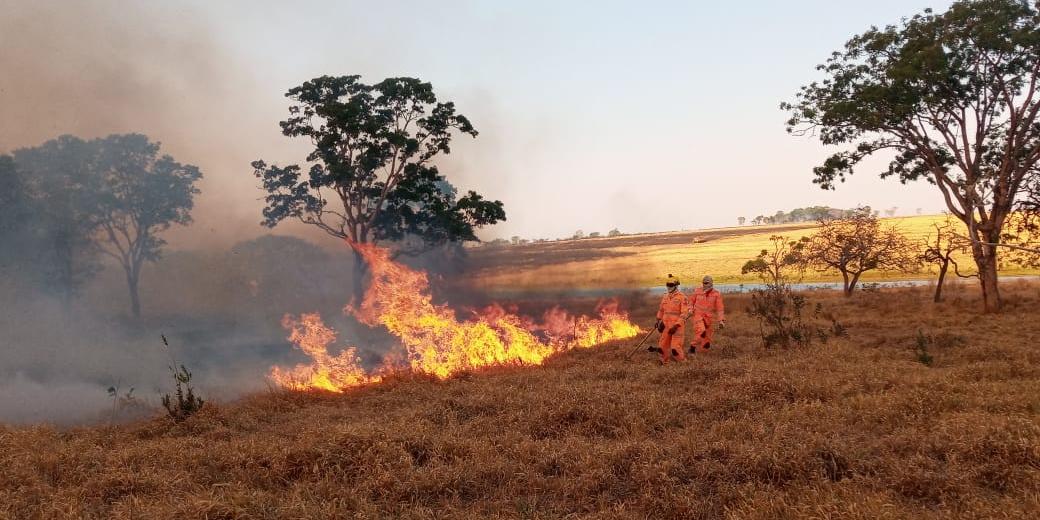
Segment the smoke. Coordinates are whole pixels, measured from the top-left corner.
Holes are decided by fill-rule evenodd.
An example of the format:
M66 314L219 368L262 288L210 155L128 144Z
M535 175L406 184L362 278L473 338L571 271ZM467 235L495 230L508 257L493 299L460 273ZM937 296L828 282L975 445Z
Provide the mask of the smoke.
M44 293L40 280L8 269L0 277L0 421L55 421L63 423L93 420L113 405L107 387L134 388L136 397L156 406L160 393L170 391L169 358L158 335L167 335L177 362L189 366L204 397L227 397L266 387L264 376L271 363L290 364L302 360L292 350L280 325L282 314L320 311L341 334L339 345L357 344L363 358L378 360L388 346L382 333L357 327L341 313L351 294L351 256L345 247L305 225L287 223L278 232L307 237L323 247L268 235L258 224L264 202L248 163L255 159L302 161L308 144L282 137L277 122L286 116L285 91L294 85L257 81L266 71L247 69L221 36L221 28L191 4L97 0L82 2L0 0L0 154L37 145L66 133L87 139L118 133L141 133L163 144L160 152L200 168L204 176L189 227L174 227L161 236L170 242L161 261L146 265L141 280L142 322L128 321L126 284L120 267L109 264L84 286L70 306ZM501 114L486 92L452 92L434 82L441 97L458 101L461 110L481 123L480 147L465 137L443 170L460 190L476 189L491 198L502 198L503 171L492 167L506 133L492 124ZM453 276L458 264L453 256L430 256L416 261ZM6 254L22 247L9 241L0 245ZM357 73L361 70L318 70L318 73Z
M98 0L87 2L23 2L0 0L0 95L0 154L35 145L66 133L89 139L115 133L143 133L164 144L162 150L181 162L199 165L204 175L194 213L196 228L173 228L168 237L176 247L196 247L226 244L263 233L259 226L261 201L248 162L270 151L288 147L276 124L284 110L283 85L259 85L229 49L216 39L218 28L187 4Z
M108 387L133 388L140 403L158 406L160 395L172 391L169 367L184 364L195 374L193 382L205 398L219 401L268 387L265 375L272 364L292 364L303 360L302 354L293 351L279 322L285 313L322 312L343 334L338 345L359 344L362 354L374 358L382 357L371 349L387 348L379 339L380 332L359 327L341 312L351 292L352 257L346 249L336 255L298 238L270 236L239 243L226 250L178 251L145 268L145 283L141 288L143 315L141 321L130 320L126 282L119 267L110 266L91 279L71 305L40 291L28 292L18 285L33 282L6 275L0 287L0 401L0 422L54 421L62 424L97 420L112 407L113 401L107 394ZM166 335L171 348L165 349L160 335Z

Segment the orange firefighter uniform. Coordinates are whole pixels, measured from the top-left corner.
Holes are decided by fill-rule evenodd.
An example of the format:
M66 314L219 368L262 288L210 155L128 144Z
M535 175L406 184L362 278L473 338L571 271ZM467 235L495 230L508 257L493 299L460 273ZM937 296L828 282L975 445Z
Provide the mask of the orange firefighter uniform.
M683 348L684 326L684 321L689 311L689 303L687 297L677 289L664 294L657 313L657 319L663 323L663 330L660 335L659 346L661 351L662 363L667 363L674 351L677 360L684 361L686 356Z
M724 323L725 319L723 302L721 294L709 283L707 288L697 288L690 297L690 311L692 315L692 323L694 336L690 346L691 353L697 351L703 352L708 350L712 342L714 331L712 326L714 322Z

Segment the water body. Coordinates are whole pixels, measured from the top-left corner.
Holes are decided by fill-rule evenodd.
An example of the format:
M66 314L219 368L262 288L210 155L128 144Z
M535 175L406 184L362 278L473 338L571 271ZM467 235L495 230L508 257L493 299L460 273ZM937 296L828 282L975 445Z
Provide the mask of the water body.
M615 296L637 292L648 292L652 294L663 294L667 288L663 286L639 288L608 288L572 289L556 289L552 288L515 290L511 289L493 289L486 292L489 296L506 299L536 296L541 297L553 295L567 295L573 297L598 298ZM857 283L856 290L861 290L865 287L881 289L886 288L932 286L936 283L936 278L890 281L870 281ZM762 283L716 283L715 288L723 293L744 293L759 289L763 289L767 286ZM798 291L827 290L843 290L842 282L805 282L791 284L792 289ZM1020 280L1040 280L1040 276L1034 275L1001 277L1001 282L1008 282ZM962 283L977 284L976 279L947 278L946 284L957 284ZM691 290L686 285L680 288L685 292Z

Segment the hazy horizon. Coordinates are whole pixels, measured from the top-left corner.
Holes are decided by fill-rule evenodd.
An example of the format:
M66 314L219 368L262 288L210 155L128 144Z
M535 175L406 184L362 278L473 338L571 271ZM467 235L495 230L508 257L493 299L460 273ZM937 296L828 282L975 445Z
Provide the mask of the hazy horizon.
M927 7L942 9L951 2L802 2L795 6L758 2L735 5L669 2L637 7L619 3L597 3L595 9L539 1L515 6L451 1L431 12L422 3L314 2L294 6L257 2L136 4L107 0L78 4L0 0L0 42L4 47L0 80L0 153L38 144L65 133L87 138L136 131L163 143L163 151L201 168L204 174L193 226L168 233L172 247L225 246L268 232L259 226L262 195L248 162L258 158L281 163L302 162L308 144L283 138L277 124L288 114L284 91L320 74L359 74L370 83L389 76L414 76L432 83L440 99L454 101L481 133L476 139L456 137L452 154L439 163L451 183L504 202L508 221L480 232L481 238L555 238L615 228L627 233L734 226L737 220L810 205L898 207L901 215L942 211L941 197L927 184L903 186L876 178L885 161L875 160L832 193L811 184L811 170L830 152L811 138L786 135L779 104L818 76L813 67L850 37L874 24L894 23ZM275 229L276 233L320 237L297 224Z

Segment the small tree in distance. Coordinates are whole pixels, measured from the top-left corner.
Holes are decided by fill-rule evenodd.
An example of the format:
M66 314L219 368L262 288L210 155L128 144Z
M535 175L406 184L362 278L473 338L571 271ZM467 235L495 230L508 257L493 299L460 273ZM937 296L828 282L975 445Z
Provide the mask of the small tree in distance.
M937 303L942 300L942 291L948 268L952 265L957 276L967 278L972 276L960 274L954 255L969 252L970 245L968 241L957 233L955 223L948 216L943 223L933 223L936 233L926 240L921 257L922 262L934 264L938 267L938 276L933 301Z
M35 147L14 150L11 170L24 180L24 194L31 205L31 219L25 222L39 242L39 250L43 253L33 260L40 271L43 286L59 295L65 305L69 306L84 284L100 270L96 237L98 222L98 203L101 187L93 168L96 148L86 141L72 135L63 135ZM14 207L6 206L5 211L11 211Z
M775 345L786 347L794 345L805 346L811 344L814 336L825 342L829 333L807 321L805 312L808 299L792 291L788 273L793 269L800 269L801 261L800 251L806 239L792 241L783 236L775 235L770 237L772 248L762 249L756 257L746 262L742 268L742 274L755 273L764 283L766 287L753 289L747 313L758 321L763 345L768 348ZM832 316L833 334L844 335L844 328ZM820 316L822 310L821 304L816 304L812 317Z
M752 273L756 274L767 283L779 285L788 282L788 273L793 269L799 269L802 264L800 253L802 242L790 241L786 236L774 235L769 238L772 245L772 249L762 249L754 259L748 261L742 266L741 273L746 274Z
M150 142L146 136L137 134L111 136L94 142L98 149L96 166L103 183L99 206L100 248L103 253L115 259L123 267L129 291L131 312L135 318L140 318L140 301L138 287L142 268L145 262L158 260L165 241L157 235L173 225L187 225L192 221L190 213L194 204L194 196L200 192L195 183L203 177L197 167L178 163L168 155L159 156L159 143Z
M843 294L850 297L862 274L868 271L879 269L893 271L910 272L918 268L919 262L916 245L899 232L895 227L881 227L876 216L866 211L860 211L855 214L841 219L820 222L817 232L806 240L799 243L799 257L805 267L819 271L837 270L843 277Z

